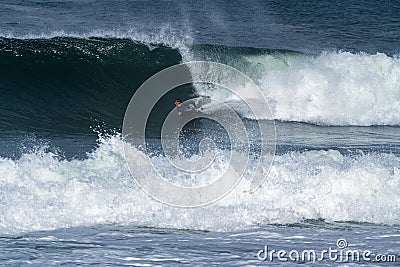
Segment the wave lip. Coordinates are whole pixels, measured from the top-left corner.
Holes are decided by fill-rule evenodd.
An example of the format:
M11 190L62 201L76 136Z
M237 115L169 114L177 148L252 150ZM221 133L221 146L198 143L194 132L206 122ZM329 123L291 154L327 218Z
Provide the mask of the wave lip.
M121 29L117 30L105 29L98 29L87 32L74 32L61 30L49 32L18 34L10 32L0 32L0 38L13 39L25 40L42 39L65 38L88 39L92 38L113 39L127 39L146 44L158 44L181 50L182 51L186 51L193 42L190 31L182 32L184 31L179 31L167 26L159 28L159 31L151 33L146 32L146 33L140 31L134 28Z

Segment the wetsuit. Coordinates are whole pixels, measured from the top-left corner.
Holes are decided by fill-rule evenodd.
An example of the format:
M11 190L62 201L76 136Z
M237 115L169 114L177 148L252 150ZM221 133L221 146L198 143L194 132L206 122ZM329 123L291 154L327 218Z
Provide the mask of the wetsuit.
M178 107L177 105L177 111L183 114L187 112L192 112L196 111L197 107L196 108L196 103L193 101L182 102Z

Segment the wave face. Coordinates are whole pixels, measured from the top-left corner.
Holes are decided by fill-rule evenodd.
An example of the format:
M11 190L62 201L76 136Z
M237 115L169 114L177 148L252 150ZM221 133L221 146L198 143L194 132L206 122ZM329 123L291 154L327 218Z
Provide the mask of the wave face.
M4 38L0 39L0 90L1 94L0 117L0 130L18 130L32 132L43 131L53 133L86 133L91 132L90 127L97 123L103 123L110 128L117 128L121 127L125 109L131 97L135 91L145 80L166 67L180 63L183 58L178 50L161 44L150 44L133 41L129 39L56 37L48 39L12 39ZM168 96L168 104L160 106L168 109L176 96ZM178 95L183 95L178 89Z
M344 155L335 150L321 151L295 152L277 156L268 178L260 189L254 194L245 193L250 183L245 176L243 181L224 199L210 206L194 209L184 209L169 207L152 200L139 189L126 168L123 151L123 143L119 136L100 137L100 145L83 160L61 160L56 153L46 152L43 148L31 153L27 153L17 160L1 158L0 165L0 233L6 234L78 226L89 226L95 224L116 224L153 227L187 229L218 230L222 231L240 229L253 225L302 222L307 219L332 221L345 221L390 224L399 224L400 195L400 158L392 154ZM172 167L165 165L166 159L161 156L154 156L153 160L174 183L186 185L215 178L223 173L227 162L219 161L202 176L183 176ZM140 162L145 156L141 151L132 149L139 162L134 175L149 175L148 169Z
M256 81L268 100L274 116L277 120L304 122L325 125L358 125L362 126L377 125L400 125L400 58L395 56L391 57L380 53L372 55L362 53L340 52L325 52L313 56L290 51L269 50L250 48L231 48L220 46L199 46L194 49L194 54L202 59L217 61L236 67ZM220 91L213 91L198 87L198 93L211 96L218 99L232 101L231 96ZM244 110L242 114L246 116Z

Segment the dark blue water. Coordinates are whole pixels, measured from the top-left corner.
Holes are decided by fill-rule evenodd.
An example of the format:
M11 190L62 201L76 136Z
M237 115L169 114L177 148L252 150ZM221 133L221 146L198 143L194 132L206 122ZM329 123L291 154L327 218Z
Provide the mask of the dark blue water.
M400 3L396 1L189 1L4 1L0 2L0 261L6 265L143 265L281 265L277 257L271 262L257 260L257 252L267 245L273 249L300 250L336 247L337 239L346 238L350 249L371 250L374 257L378 255L392 256L399 262L400 186ZM235 67L253 79L265 96L276 121L276 154L270 173L261 188L253 194L247 191L247 176L230 195L213 205L192 209L175 208L154 201L137 186L126 167L121 132L125 109L138 87L147 79L164 68L192 60L209 60ZM161 126L177 97L183 100L199 96L232 102L224 92L190 85L177 88L163 97L152 112L147 125L148 143L153 162L172 182L196 185L220 175L227 163L221 158L205 174L196 176L178 172L163 156L159 139ZM232 151L226 133L219 126L199 120L187 126L181 137L186 156L197 156L199 142L205 137L211 137L223 155ZM145 155L139 149L134 155L139 160L135 175L148 175L149 169L140 161ZM249 128L265 121L254 121L237 106L237 112ZM380 265L384 263L363 260L347 262L359 266ZM326 258L318 264L328 266L344 264ZM255 133L249 134L256 137L251 146L256 152L260 144ZM289 263L315 265L311 260Z

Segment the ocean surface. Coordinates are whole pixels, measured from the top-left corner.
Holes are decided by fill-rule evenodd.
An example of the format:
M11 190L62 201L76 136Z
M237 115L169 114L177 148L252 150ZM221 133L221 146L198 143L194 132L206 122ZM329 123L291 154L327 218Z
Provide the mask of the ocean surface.
M400 1L272 1L121 1L73 0L67 1L23 0L2 0L0 4L0 266L83 266L90 265L113 266L275 266L304 264L309 266L400 266ZM122 128L125 111L131 98L142 83L159 71L176 64L200 60L219 62L240 70L254 81L267 99L276 124L276 154L269 174L260 188L252 194L246 190L249 178L245 176L234 190L218 202L199 208L177 208L155 201L139 188L126 166ZM146 142L152 162L173 183L191 186L218 178L229 163L222 157L203 175L181 173L168 163L160 144L161 127L176 98L186 100L195 97L211 98L232 103L231 96L219 88L190 84L174 89L159 101L148 118ZM229 137L219 125L201 119L187 125L180 137L187 157L199 157L198 144L209 136L223 155L231 152ZM322 251L331 249L340 251L371 252L368 258L334 258ZM256 121L238 105L236 110L248 129L267 121ZM290 251L304 252L310 250L317 252L314 259L288 257ZM138 161L134 175L147 175L148 166ZM145 155L139 148L134 155L139 160ZM287 252L285 261L278 256L279 249ZM271 258L264 256L274 250ZM257 139L252 144L257 149Z

